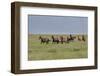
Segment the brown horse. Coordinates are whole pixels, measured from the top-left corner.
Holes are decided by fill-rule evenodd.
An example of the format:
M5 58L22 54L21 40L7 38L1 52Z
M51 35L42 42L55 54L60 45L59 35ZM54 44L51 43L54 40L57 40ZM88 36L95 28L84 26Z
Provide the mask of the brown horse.
M86 41L84 35L82 35L82 41L86 42L84 41Z
M84 41L85 43L86 40L83 34L80 39L79 35L78 37L78 41Z
M59 42L63 43L61 44L65 43L69 43L71 41L75 41L73 40L77 37L71 35L70 33L69 38L67 35L67 38L65 38L62 36L60 36Z
M73 40L77 37L71 35L71 33L68 38L67 36L67 41L70 42L71 41L75 41Z
M52 35L51 37L52 39L52 43L57 43L57 45L60 41L59 38L55 37Z
M39 39L40 41L41 39L41 44L44 43L48 44L50 41L50 39L49 38L45 38L40 36Z
M82 41L82 40L78 35L78 41Z
M68 43L68 39L67 39L62 36L60 36L60 41L63 45L63 43Z

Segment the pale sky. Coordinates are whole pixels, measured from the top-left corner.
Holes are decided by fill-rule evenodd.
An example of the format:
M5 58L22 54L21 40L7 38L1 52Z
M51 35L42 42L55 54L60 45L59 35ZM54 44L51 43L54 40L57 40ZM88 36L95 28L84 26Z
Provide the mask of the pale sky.
M87 34L88 30L88 17L82 17L68 16L50 16L36 15L29 15L28 18L28 29L29 33L34 34Z

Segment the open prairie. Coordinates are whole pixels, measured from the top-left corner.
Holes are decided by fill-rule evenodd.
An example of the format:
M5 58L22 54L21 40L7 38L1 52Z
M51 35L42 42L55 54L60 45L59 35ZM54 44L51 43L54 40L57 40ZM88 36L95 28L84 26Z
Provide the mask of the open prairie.
M28 60L49 60L64 59L72 59L87 58L88 56L88 50L87 52L88 48L87 39L87 35L84 35L84 36L86 40L87 41L79 41L77 38L78 35L73 35L77 37L76 38L75 40L68 43L62 43L64 44L58 43L59 44L55 43L52 43L51 35L47 35L45 34L41 35L37 34L29 34L28 37ZM49 38L50 40L50 42L48 44L44 43L41 44L41 40L39 40L39 36ZM63 35L62 36L66 38L66 36L69 36L67 35ZM58 37L60 36L62 35L60 35L53 35ZM79 36L81 36L80 34Z

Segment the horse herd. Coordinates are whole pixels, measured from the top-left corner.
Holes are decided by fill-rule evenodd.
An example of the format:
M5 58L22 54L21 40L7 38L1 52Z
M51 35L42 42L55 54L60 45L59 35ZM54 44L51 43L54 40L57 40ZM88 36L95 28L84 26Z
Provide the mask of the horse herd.
M61 44L66 43L68 43L76 40L85 42L86 40L84 35L78 36L72 36L70 33L70 35L65 37L61 36L58 37L53 35L52 34L51 38L39 36L39 40L41 41L41 44L44 43L48 44L50 42L58 44L61 43Z

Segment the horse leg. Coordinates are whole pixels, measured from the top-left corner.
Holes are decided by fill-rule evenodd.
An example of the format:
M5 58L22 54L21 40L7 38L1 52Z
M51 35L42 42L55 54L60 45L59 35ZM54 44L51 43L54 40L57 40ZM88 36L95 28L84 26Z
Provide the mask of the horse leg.
M62 40L61 43L62 45Z
M50 43L49 42L49 41L50 40L46 41L46 44Z
M65 41L68 43L69 43L69 41Z
M52 45L54 42L54 40L52 40Z
M46 44L48 44L48 41L46 41Z
M41 41L41 45L43 43L42 39Z
M59 40L57 40L57 45L59 42Z

